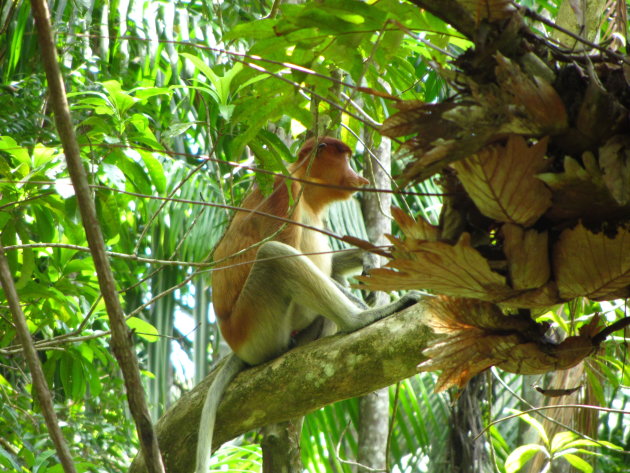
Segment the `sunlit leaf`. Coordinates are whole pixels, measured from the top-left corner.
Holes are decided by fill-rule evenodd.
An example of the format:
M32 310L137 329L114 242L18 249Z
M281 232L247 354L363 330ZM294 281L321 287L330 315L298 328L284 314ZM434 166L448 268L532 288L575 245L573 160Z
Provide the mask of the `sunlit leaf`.
M486 259L471 246L469 234L464 234L454 246L440 241L426 242L408 249L412 251L396 253L395 258L383 268L370 271L369 277L359 278L369 287L374 290L430 289L442 294L493 301L503 300L516 293L507 286L505 278L491 269Z
M573 454L568 453L563 455L562 454L562 458L569 462L573 467L585 473L590 473L594 471L593 466L583 459Z
M518 416L519 419L525 422L535 429L545 445L549 445L549 439L547 435L546 431L542 423L532 417L531 415L523 413Z
M527 462L534 457L535 453L544 452L544 448L542 446L534 444L530 444L517 447L514 451L511 452L505 462L505 467L506 473L514 473L520 471Z
M501 230L504 237L503 250L507 258L511 284L514 289L534 289L542 286L549 280L551 273L548 252L548 232L539 232L535 230L525 230L519 226L511 224L504 224Z
M130 317L126 319L127 324L134 332L136 334L140 337L149 342L155 342L159 340L159 332L153 325L146 321L136 317Z

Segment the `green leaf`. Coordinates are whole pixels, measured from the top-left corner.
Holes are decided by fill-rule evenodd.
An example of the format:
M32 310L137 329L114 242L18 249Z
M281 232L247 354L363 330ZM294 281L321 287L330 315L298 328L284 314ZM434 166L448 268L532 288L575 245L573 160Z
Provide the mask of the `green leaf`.
M33 213L35 216L35 223L39 237L42 241L49 242L53 241L56 233L55 231L57 227L58 221L50 210L41 205L33 206Z
M174 138L183 134L187 132L191 127L195 125L194 123L190 122L183 122L181 123L174 123L170 124L169 128L163 133L163 138Z
M537 452L546 453L545 449L542 446L534 444L529 444L518 447L513 451L509 455L505 462L505 467L506 473L514 473L520 470Z
M116 149L106 158L105 162L109 164L113 164L121 170L127 179L128 184L131 184L131 188L145 194L151 194L151 188L150 181L142 166L141 166L133 159L130 156L118 149ZM132 150L128 150L128 153L133 153L140 157Z
M13 455L8 452L0 446L0 465L13 468L15 472L21 471L21 469Z
M71 397L72 389L72 383L73 381L71 373L72 373L72 357L64 353L64 356L61 357L59 361L59 376L66 396Z
M119 82L114 80L110 80L102 83L103 86L108 93L117 110L122 117L138 100L127 93L128 92L123 91Z
M604 446L611 449L619 451L623 451L624 450L623 447L620 446L605 440L599 440L596 442L600 445L598 446Z
M267 170L271 170L278 165L277 159L273 159L274 155L275 154L264 148L255 139L250 142L250 148L256 157L257 162L259 162L262 168ZM255 177L263 195L268 195L272 192L273 188L274 177L266 173L257 172Z
M286 167L283 162L293 162L297 159L291 152L290 150L278 136L276 133L273 133L262 128L257 136L267 145L268 148L273 150L277 154L280 161L279 171L286 171Z
M80 462L75 462L75 466L77 470L77 473L90 473L94 471L98 471L98 465L92 462L86 461L78 461Z
M245 81L243 84L239 85L235 92L235 94L241 93L240 92L244 89L248 87L248 86L261 81L262 80L270 78L270 76L271 75L262 73L262 74L257 75Z
M0 136L0 151L4 151L16 159L20 163L25 164L30 166L31 160L28 151L24 148L18 145L16 141L12 138L8 136Z
M563 458L571 464L575 468L585 473L593 473L593 468L588 462L581 458L576 455L570 454L565 454L560 458Z
M533 418L528 414L519 414L519 418L527 423L536 430L543 441L547 447L549 444L549 440L545 430L542 424L538 421Z
M268 38L272 38L276 36L276 32L275 28L279 21L278 19L263 19L245 23L241 23L237 25L230 31L224 34L223 37L224 41L227 40L244 39L259 40Z
M41 473L47 470L48 463L48 459L56 454L55 450L48 450L43 453L37 455L34 462L33 466L32 473Z
M157 329L152 325L148 322L136 317L131 317L126 320L128 326L140 337L149 342L156 342L159 338L159 333Z
M248 119L243 121L249 125L245 131L235 138L232 144L232 153L235 158L239 158L245 146L256 137L265 124L273 117L278 115L283 108L282 104L287 100L287 97L282 96L268 100L265 104L249 110Z
M149 132L150 136L154 136L150 130L148 118L144 115L135 113L128 119L131 124L142 134Z
M90 364L86 366L87 370L87 382L89 383L90 391L90 395L94 397L99 395L102 391L103 387L100 377L101 371L94 364Z
M219 104L224 107L228 106L230 95L230 86L233 79L243 68L242 63L237 63L222 76L217 75L201 58L187 53L181 53L180 55L191 61L204 76L208 78L212 85L218 99Z
M19 277L15 283L15 288L19 290L25 287L26 285L31 279L35 265L34 252L32 248L25 248L22 252L22 264L19 268L20 273Z
M69 275L76 272L80 272L85 271L90 272L94 272L94 265L93 261L91 257L85 257L87 258L73 259L63 266L63 275Z
M166 188L166 178L161 161L157 159L153 153L145 150L139 150L140 155L147 168L153 184L156 188L157 192L161 194L165 192Z
M160 95L164 95L171 96L172 94L172 90L168 88L162 87L143 87L139 88L136 88L131 91L135 97L141 100L145 100L152 97Z
M558 451L562 449L566 449L584 447L592 447L596 448L601 446L599 441L595 441L583 438L579 438L578 436L574 434L574 440L566 439L563 444L557 446L557 448L553 448L554 443L556 442L556 437L560 434L556 434L556 435L552 441L552 452ZM559 441L557 443L561 443Z
M150 379L156 379L156 376L151 372L147 370L140 370L141 374L144 376L145 376Z
M88 343L82 343L77 346L77 348L81 355L88 363L92 363L94 358L94 351L90 346Z
M86 390L86 385L84 377L83 367L83 363L81 358L77 358L73 357L71 374L72 378L72 391L71 396L73 400L78 401L83 400Z
M577 434L569 431L563 431L565 432L560 432L554 435L552 439L550 448L551 452L555 452L563 448L568 448L569 446L568 444L577 438L579 438Z
M33 149L33 166L37 168L44 165L51 161L58 156L58 150L55 148L50 148L38 143Z

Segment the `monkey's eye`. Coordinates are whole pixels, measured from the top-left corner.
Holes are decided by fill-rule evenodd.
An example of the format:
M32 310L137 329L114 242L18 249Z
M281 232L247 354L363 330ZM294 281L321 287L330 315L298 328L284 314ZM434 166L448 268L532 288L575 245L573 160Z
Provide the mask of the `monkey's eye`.
M318 150L320 150L326 147L328 145L325 143L319 143L317 146Z

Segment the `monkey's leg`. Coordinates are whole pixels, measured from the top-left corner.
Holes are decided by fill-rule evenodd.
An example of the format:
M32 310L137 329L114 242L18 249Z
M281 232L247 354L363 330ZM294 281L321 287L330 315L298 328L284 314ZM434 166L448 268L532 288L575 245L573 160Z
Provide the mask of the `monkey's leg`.
M306 257L301 255L291 246L278 242L268 242L261 246L249 276L230 317L230 323L244 332L241 344L233 348L240 358L251 364L257 364L279 355L287 349L292 331L297 328L292 325L287 308L292 304L296 304L311 311L313 315L320 314L332 320L341 331L348 332L354 331L413 303L409 300L394 303L380 308L365 310L353 303L335 283Z

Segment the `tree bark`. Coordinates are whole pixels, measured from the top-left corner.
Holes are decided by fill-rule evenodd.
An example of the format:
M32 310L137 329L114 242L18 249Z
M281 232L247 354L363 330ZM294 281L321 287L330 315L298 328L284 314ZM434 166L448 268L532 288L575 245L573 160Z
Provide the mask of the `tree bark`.
M295 418L334 402L368 393L414 375L417 364L425 359L420 353L435 337L424 323L425 302L421 301L416 305L354 333L334 335L297 348L274 360L242 372L228 388L219 408L214 438L214 448L243 433L270 424ZM187 473L193 471L199 420L205 394L217 370L173 405L158 422L157 433L166 468L169 473ZM145 472L144 460L138 455L129 471L133 473Z

